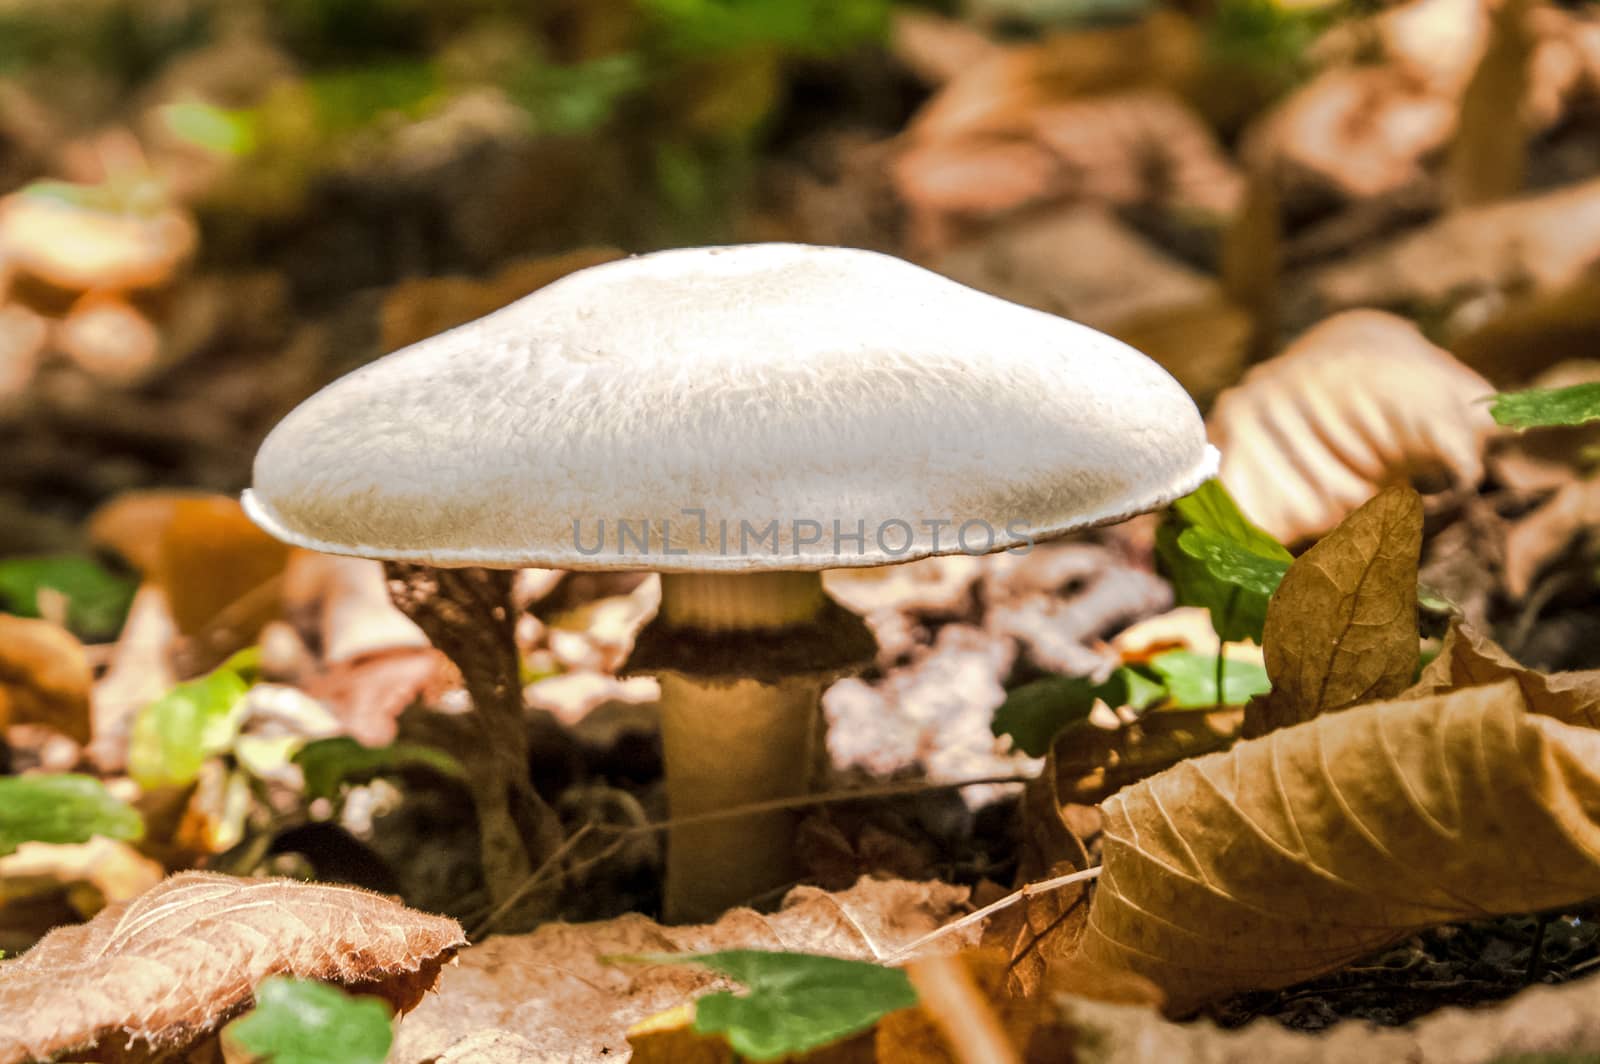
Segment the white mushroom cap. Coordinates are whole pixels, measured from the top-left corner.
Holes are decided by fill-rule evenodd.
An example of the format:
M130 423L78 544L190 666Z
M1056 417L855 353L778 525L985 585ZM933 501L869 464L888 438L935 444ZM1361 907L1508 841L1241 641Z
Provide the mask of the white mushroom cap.
M1192 400L1166 372L1138 351L1086 327L994 298L889 256L860 250L773 244L669 251L604 264L574 274L482 319L404 349L338 380L299 406L272 431L257 456L246 511L265 529L288 542L326 552L433 564L725 572L817 569L886 564L937 554L1007 549L1159 507L1213 477L1218 462Z

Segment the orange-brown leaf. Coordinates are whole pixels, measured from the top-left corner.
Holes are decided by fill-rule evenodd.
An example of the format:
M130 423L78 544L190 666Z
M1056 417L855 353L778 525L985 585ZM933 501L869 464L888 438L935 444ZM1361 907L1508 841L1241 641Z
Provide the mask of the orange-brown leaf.
M47 724L80 743L88 743L91 737L91 705L92 671L79 641L70 633L52 622L0 614L0 733L10 724Z
M1447 634L1439 654L1424 670L1417 684L1408 690L1403 697L1425 697L1461 688L1494 683L1510 678L1516 682L1531 712L1542 714L1573 725L1600 728L1600 669L1547 674L1525 668L1491 640L1464 623L1456 622Z
M1245 735L1254 736L1360 703L1399 696L1415 677L1419 656L1416 587L1423 521L1421 499L1409 485L1390 488L1366 504L1292 564L1269 603L1263 641L1266 668L1274 686L1268 695L1254 700L1246 710Z

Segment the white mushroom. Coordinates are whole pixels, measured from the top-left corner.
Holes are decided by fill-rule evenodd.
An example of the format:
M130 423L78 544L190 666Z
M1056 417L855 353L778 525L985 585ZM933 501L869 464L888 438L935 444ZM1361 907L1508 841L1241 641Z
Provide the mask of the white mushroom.
M821 686L871 657L871 639L862 623L823 594L820 570L892 564L937 554L1025 551L1036 541L1160 507L1215 474L1217 458L1190 397L1158 365L1122 343L1083 326L991 297L884 254L789 244L667 251L584 269L492 315L395 353L331 385L293 411L262 444L245 507L273 535L310 549L440 567L647 569L664 573L658 619L642 634L630 666L660 674L668 796L675 819L803 792L811 770ZM780 883L791 845L782 814L684 826L671 835L666 908L671 919L707 914Z

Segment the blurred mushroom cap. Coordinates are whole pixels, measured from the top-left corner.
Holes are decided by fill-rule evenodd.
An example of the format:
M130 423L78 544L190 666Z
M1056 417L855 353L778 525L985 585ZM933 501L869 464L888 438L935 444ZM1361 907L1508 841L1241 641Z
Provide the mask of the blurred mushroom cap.
M487 317L401 350L335 382L299 406L273 430L257 455L245 509L262 527L288 542L326 552L433 564L690 571L810 570L888 564L931 555L1003 550L1159 507L1215 474L1217 459L1192 400L1164 370L1134 349L1084 326L998 299L883 254L839 248L768 244L668 251L583 269Z

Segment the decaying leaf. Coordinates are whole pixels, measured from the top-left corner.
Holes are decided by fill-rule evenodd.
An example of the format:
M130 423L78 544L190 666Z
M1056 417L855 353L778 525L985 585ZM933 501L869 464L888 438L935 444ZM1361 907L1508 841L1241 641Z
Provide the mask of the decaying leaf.
M1396 697L1409 686L1416 674L1419 657L1416 585L1423 524L1421 497L1408 486L1396 486L1365 504L1292 564L1269 604L1263 644L1266 668L1273 685L1269 694L1252 701L1246 712L1245 735L1251 737L1364 702Z
M1428 341L1410 321L1375 311L1351 311L1326 320L1300 337L1279 356L1251 370L1240 385L1221 394L1207 421L1212 438L1223 454L1220 478L1248 516L1278 538L1288 543L1323 532L1372 495L1377 486L1413 472L1441 467L1462 484L1476 484L1482 475L1484 445L1494 426L1483 400L1494 392L1488 382Z
M164 589L180 633L193 637L205 632L210 638L206 650L209 657L220 658L252 641L262 625L277 615L280 599L276 585L289 558L289 547L260 530L244 514L237 500L229 496L174 500L170 524L163 530L157 563L151 577Z
M0 963L0 1062L10 1064L89 1047L124 1061L150 1059L194 1042L249 1005L255 985L269 975L282 974L343 984L380 996L404 1012L434 984L441 966L466 940L454 920L416 912L379 896L351 888L190 872L176 875L132 901L113 905L87 924L59 928L19 959Z
M1464 623L1457 622L1452 625L1436 658L1424 669L1418 682L1401 697L1428 697L1460 688L1495 683L1509 678L1515 680L1530 711L1555 718L1566 723L1600 729L1600 670L1542 673L1523 667L1491 640Z
M82 646L72 634L50 621L0 614L0 734L9 724L45 724L81 743L88 743L91 737L90 691L94 678Z
M1507 593L1520 600L1525 599L1542 569L1565 552L1582 533L1600 526L1600 479L1574 480L1563 486L1550 498L1530 513L1513 523L1506 533L1504 578Z
M1175 1013L1238 990L1284 986L1331 970L1427 926L1485 914L1527 912L1576 903L1600 893L1600 732L1530 713L1517 683L1507 681L1414 700L1368 704L1240 743L1227 753L1191 760L1118 793L1104 803L1103 872L1082 945L1089 961L1142 974L1163 988Z
M625 1049L627 1028L634 1022L684 1003L702 991L731 985L707 972L675 965L647 966L607 964L600 958L617 954L706 952L744 948L804 951L854 959L877 960L947 921L961 910L967 889L943 884L864 880L838 895L802 887L790 892L783 909L766 917L744 909L732 910L711 926L664 927L636 914L594 924L548 924L527 935L492 938L462 953L460 965L446 972L438 994L423 1002L402 1027L391 1060L404 1064L435 1059L463 1040L494 1028L519 1036L531 1045L536 1059L560 1060L599 1059Z

